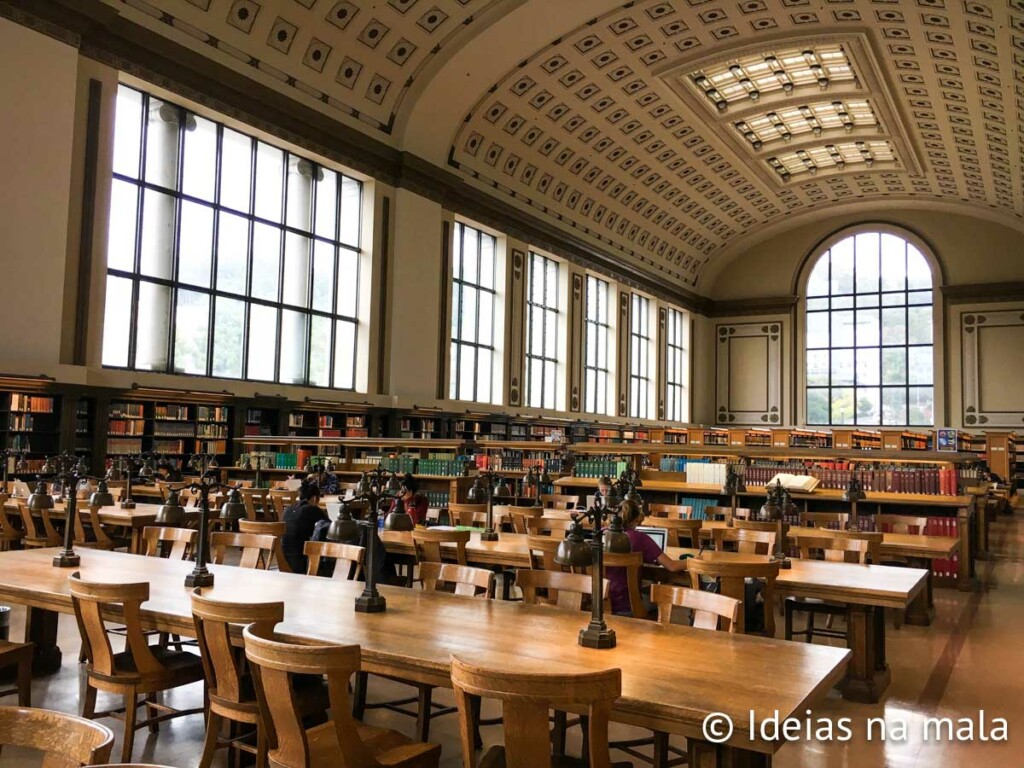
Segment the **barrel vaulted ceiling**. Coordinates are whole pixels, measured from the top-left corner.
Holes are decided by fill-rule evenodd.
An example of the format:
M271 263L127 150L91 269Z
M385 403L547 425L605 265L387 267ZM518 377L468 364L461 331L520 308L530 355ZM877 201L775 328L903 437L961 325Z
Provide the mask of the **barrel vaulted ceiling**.
M1024 113L1024 0L641 0L624 4L600 0L103 0L126 17L199 51L379 139L451 170L472 186L552 222L609 254L677 287L702 292L705 277L760 232L796 225L810 217L859 208L879 212L902 206L955 210L1024 229L1021 172Z

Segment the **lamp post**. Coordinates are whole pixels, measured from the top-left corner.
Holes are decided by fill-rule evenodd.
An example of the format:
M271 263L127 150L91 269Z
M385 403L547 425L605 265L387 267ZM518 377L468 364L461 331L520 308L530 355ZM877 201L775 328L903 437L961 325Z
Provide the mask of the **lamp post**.
M193 454L189 461L189 466L202 477L212 474L216 474L215 470L220 467L214 454Z
M380 542L377 531L380 504L383 500L398 498L401 486L393 472L390 478L382 465L370 472L364 472L354 492L354 501L368 501L369 511L365 519L357 523L366 530L366 578L364 592L355 600L355 611L360 612L373 613L386 611L386 599L377 591L376 576L376 562Z
M24 464L24 453L10 448L4 448L0 450L0 459L3 463L2 470L2 486L0 486L0 493L7 494L8 488L9 472L10 468L9 464L12 457L19 457L15 465L15 470L18 471L18 466Z
M493 513L493 500L495 496L503 496L510 495L510 490L501 475L494 471L488 470L477 475L471 488L468 493L468 500L472 503L486 503L485 529L480 535L480 541L496 541L499 537L494 528Z
M859 530L857 508L857 502L864 500L866 495L860 482L856 475L851 472L851 477L843 494L842 499L851 504L851 515L848 521L847 526L848 530Z
M768 486L766 501L759 512L757 517L764 522L773 522L777 524L775 546L771 556L772 562L778 562L781 568L791 568L791 563L785 551L788 528L785 517L794 513L796 509L789 493L783 486L779 480L775 486Z
M235 520L245 516L245 507L239 496L237 488L203 476L199 481L167 487L172 493L178 495L186 489L198 493L200 515L198 540L193 571L185 577L185 586L189 588L198 587L208 587L214 585L214 574L208 570L209 502L210 491L229 490L228 500L222 505L220 518Z
M134 509L136 505L132 497L132 483L134 471L135 459L130 455L125 455L113 462L111 469L117 466L117 471L124 474L126 482L125 495L119 505L121 509L127 510Z
M726 472L726 477L720 493L730 498L730 506L734 511L736 507L736 498L738 494L746 491L745 481L743 475L735 471L733 464L728 464Z
M77 511L77 490L79 482L84 479L98 479L100 484L97 491L93 493L90 502L94 507L113 505L113 499L107 488L104 480L87 475L88 467L76 457L68 455L61 455L53 459L58 469L54 476L66 488L70 487L65 504L65 520L62 551L53 558L52 565L61 568L76 567L80 565L80 557L73 551L73 542L75 522ZM52 497L48 507L37 507L40 511L44 508L52 508ZM33 496L34 500L38 495L38 491ZM30 502L30 509L35 506Z
M628 553L631 549L629 538L623 531L621 513L623 506L634 505L633 501L623 500L614 507L604 506L600 500L587 511L572 515L573 525L568 535L559 545L554 559L556 563L573 567L590 567L592 576L591 617L589 625L579 631L578 644L586 648L606 649L616 647L616 638L614 630L608 627L604 619L602 593L602 582L604 566L604 552L619 553ZM582 520L593 522L594 533L588 545L584 539ZM604 520L612 514L611 524L606 538L603 528Z

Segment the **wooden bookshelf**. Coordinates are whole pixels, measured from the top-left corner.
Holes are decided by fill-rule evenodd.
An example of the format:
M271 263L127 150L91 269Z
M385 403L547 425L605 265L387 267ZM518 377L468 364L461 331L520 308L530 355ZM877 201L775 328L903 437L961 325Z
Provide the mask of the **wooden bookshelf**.
M35 391L0 390L0 434L3 446L24 456L30 474L41 467L46 456L59 453L63 442L61 438L61 397L54 395L41 394ZM8 460L8 471L10 475L17 476L18 459L12 455Z

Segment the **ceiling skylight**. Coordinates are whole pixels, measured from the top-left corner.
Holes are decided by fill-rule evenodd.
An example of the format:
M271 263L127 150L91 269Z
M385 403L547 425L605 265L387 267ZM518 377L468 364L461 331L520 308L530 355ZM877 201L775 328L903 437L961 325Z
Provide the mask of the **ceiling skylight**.
M808 135L818 136L824 133L835 131L851 132L856 128L879 128L878 120L868 101L864 99L849 99L845 101L823 102L797 106L780 107L767 113L734 122L733 126L749 143L755 151L780 143L787 143L793 139Z
M789 181L792 177L805 174L815 175L819 170L842 170L848 166L860 164L871 169L876 163L895 163L896 159L892 147L887 140L869 141L839 142L778 155L767 159L768 165L785 181Z

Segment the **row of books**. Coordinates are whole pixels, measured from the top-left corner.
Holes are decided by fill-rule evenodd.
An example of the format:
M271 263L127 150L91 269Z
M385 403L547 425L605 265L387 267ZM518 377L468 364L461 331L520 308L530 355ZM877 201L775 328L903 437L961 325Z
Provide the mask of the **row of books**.
M153 441L153 451L157 453L166 454L184 454L186 451L185 441L181 440L162 440L158 439Z
M244 428L244 436L270 436L272 433L272 429L269 425L251 424L246 424Z
M744 478L747 485L766 485L779 472L810 476L819 480L822 488L844 490L855 476L863 490L877 492L956 496L964 483L966 474L977 474L971 470L961 470L945 467L891 467L875 469L833 469L817 467L809 468L784 462L764 464L760 462L744 468Z
M678 503L692 508L692 517L695 519L707 519L707 509L718 505L718 498L694 497L684 497L679 498Z
M17 414L11 414L9 417L8 429L16 431L30 431L35 429L36 421L35 417L30 413L21 413Z
M26 459L27 466L26 473L36 473L41 469L44 463L45 459ZM18 456L11 455L6 457L7 469L8 474L12 475L16 473L17 467L19 460Z
M16 451L28 453L32 452L32 442L30 436L26 434L9 435L6 444L6 448Z
M161 421L156 424L154 428L154 436L161 437L194 437L196 429L191 423L176 423L169 421Z
M109 409L108 414L111 419L144 418L143 403L111 403Z
M106 451L108 455L116 455L137 454L142 452L142 439L115 438L107 439Z
M220 456L228 453L227 440L198 440L198 453L208 454L212 454Z
M447 491L421 491L427 498L429 507L438 508L444 508L448 506L450 496Z
M578 460L575 464L574 472L576 477L597 478L607 476L613 480L617 478L627 469L628 465L627 461L608 459L588 459L586 460Z
M230 421L230 408L221 406L197 406L197 411L196 420L202 422L226 422Z
M143 420L128 419L130 420L124 420L110 421L108 425L108 434L115 435L144 435L145 423Z
M318 418L318 426L321 428L332 428L342 426L356 428L361 428L366 426L365 416L330 414L321 414Z
M547 452L514 450L508 449L498 453L477 452L473 455L477 468L483 471L489 470L498 471L502 470L525 471L531 467L546 469L549 472L562 472L562 457L552 456Z
M37 413L54 413L54 398L50 397L28 395L20 393L12 393L10 397L10 410L15 411Z
M154 406L154 418L158 420L162 420L185 421L189 420L188 406L184 405L162 404L158 404Z
M660 460L659 467L660 471L684 473L687 469L688 464L708 463L712 460L707 457L664 456Z
M686 482L694 484L719 485L723 484L726 479L728 465L723 463L716 463L708 462L704 463L696 462L692 462L687 465L686 471Z
M227 424L205 423L200 423L197 427L196 432L196 436L200 438L227 438L229 434L229 430Z

